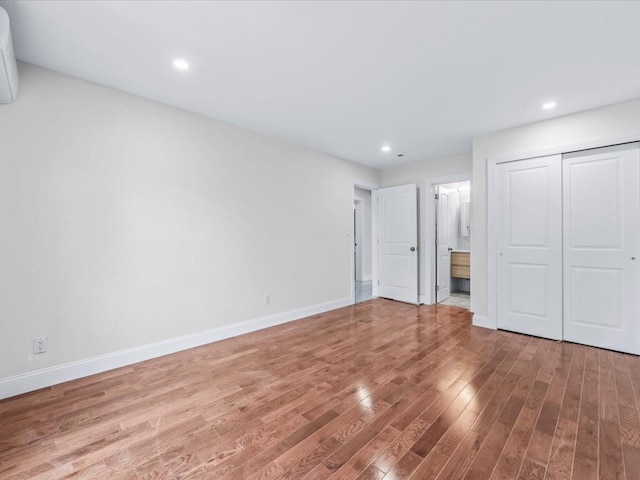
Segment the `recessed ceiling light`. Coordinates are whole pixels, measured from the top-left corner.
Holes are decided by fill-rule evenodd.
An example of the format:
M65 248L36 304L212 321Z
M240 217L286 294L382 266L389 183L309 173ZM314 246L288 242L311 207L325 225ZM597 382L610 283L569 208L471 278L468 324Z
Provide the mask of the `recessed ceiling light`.
M173 63L173 64L176 69L183 70L187 70L189 67L189 63L183 59L175 59Z
M391 151L391 147L388 145L384 145L381 147L381 151L383 152L387 152Z
M550 102L545 102L542 106L543 109L545 110L549 110L555 108L557 104L556 103L555 101L548 101Z

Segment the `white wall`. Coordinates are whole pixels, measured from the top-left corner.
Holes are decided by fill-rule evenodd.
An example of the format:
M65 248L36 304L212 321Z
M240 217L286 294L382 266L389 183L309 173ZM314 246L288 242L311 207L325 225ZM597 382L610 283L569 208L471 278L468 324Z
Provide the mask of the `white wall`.
M362 238L361 242L362 248L362 275L364 281L371 280L372 270L372 214L371 191L355 187L354 189L354 193L356 197L362 198L362 204L361 204L363 220Z
M489 326L495 326L495 319L488 319L487 229L487 159L491 157L499 157L560 147L578 143L596 141L600 139L629 135L640 132L640 99L634 100L515 128L500 131L475 137L473 144L473 168L471 237L473 254L471 259L472 289L472 311L479 317L478 321Z
M382 175L382 186L387 187L408 184L416 184L418 188L418 218L419 252L419 292L422 296L426 294L425 281L425 257L427 253L424 249L424 243L426 228L424 205L425 201L423 192L426 178L431 178L471 172L472 168L472 157L469 153L440 159L427 160L417 163L409 164L395 169L383 170Z
M420 188L424 186L425 179L430 178L471 172L472 168L472 156L470 152L465 154L452 156L439 159L432 159L406 165L396 168L382 171L382 181L384 187L415 183Z
M16 103L0 107L0 378L272 314L350 297L351 182L355 178L379 184L380 172L244 130L223 123L29 65L20 64L21 93ZM49 336L49 353L33 356L31 342L34 336ZM263 305L264 293L271 293L271 305Z

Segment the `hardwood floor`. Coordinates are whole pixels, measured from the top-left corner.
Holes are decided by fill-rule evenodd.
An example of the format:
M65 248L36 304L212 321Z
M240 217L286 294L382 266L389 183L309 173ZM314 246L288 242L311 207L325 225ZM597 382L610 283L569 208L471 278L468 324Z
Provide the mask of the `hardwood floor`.
M185 478L194 479L437 479L640 479L640 357L471 326L468 310L445 306L414 306L377 299L328 313L19 396L0 402L0 476L3 480L74 478L101 479Z

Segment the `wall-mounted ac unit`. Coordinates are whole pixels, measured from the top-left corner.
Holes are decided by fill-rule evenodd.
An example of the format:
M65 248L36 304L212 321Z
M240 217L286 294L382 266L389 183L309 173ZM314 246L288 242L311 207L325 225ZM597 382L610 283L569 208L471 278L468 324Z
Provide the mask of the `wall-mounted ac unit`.
M16 61L14 53L10 27L10 23L8 14L4 9L0 8L0 103L10 103L16 100L18 88L18 73Z

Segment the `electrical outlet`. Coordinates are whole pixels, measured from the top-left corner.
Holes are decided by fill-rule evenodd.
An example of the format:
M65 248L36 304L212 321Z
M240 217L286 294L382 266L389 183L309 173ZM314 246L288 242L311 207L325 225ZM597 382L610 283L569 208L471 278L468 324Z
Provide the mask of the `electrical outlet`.
M264 305L269 305L270 303L270 294L265 294L264 297Z
M37 337L33 339L33 352L34 354L38 354L47 352L48 346L48 338L46 337Z

